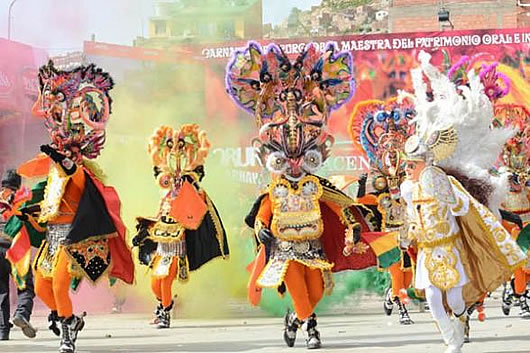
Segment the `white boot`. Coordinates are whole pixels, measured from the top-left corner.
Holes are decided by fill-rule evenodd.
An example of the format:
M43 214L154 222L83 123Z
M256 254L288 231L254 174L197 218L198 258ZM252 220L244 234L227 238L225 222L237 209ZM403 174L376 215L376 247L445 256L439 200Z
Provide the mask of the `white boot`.
M452 322L453 326L454 326L456 335L455 334L458 343L460 343L460 349L463 345L465 340L466 334L466 322L468 317L467 312L463 312L465 313L460 316L455 318Z
M442 335L443 339L448 348L443 353L461 353L461 347L463 343L463 332L461 337L455 328L455 327L449 318L444 318L444 319L437 321L438 326Z

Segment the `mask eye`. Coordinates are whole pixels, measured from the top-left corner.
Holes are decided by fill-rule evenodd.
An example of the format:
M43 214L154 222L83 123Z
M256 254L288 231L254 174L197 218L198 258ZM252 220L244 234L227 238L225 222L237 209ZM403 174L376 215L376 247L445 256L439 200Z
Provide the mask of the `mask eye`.
M321 153L315 150L309 150L304 156L302 167L302 169L306 171L306 172L313 173L317 171L321 167L323 162L322 155Z
M158 175L157 179L158 183L161 188L166 189L170 188L172 183L172 178L170 174L164 173L162 173Z
M380 112L377 112L375 117L378 122L382 122L386 120L387 116L387 113L383 111L378 111Z
M282 173L286 171L288 164L287 165L287 160L284 154L280 152L272 152L267 158L267 160L266 165L268 170L274 173Z

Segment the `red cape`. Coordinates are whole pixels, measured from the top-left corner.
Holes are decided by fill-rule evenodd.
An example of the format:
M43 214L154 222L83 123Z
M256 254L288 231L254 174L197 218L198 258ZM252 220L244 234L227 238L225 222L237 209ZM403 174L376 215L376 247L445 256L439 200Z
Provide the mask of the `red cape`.
M113 187L107 186L100 181L85 167L87 174L91 179L102 196L104 200L108 212L112 219L116 229L118 236L110 238L108 241L112 265L109 276L118 278L129 284L134 283L134 265L131 251L126 242L126 228L121 218L121 203L118 195L116 191Z
M320 203L322 217L324 224L324 231L320 239L327 258L330 262L334 263L333 272L339 272L345 270L360 270L375 266L377 266L377 258L371 247L368 246L368 242L363 239L363 236L371 232L368 226L358 209L354 205L350 208L357 222L361 224L361 241L367 245L367 251L362 254L353 254L347 257L343 253L346 227L342 223L337 214L332 211L324 202Z

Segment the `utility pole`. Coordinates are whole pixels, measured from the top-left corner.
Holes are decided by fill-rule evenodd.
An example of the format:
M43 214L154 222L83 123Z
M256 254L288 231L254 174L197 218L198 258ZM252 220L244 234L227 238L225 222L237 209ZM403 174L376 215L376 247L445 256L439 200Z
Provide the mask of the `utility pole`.
M10 40L11 38L11 15L12 9L14 5L17 0L12 0L9 6L8 11L8 30L7 39Z

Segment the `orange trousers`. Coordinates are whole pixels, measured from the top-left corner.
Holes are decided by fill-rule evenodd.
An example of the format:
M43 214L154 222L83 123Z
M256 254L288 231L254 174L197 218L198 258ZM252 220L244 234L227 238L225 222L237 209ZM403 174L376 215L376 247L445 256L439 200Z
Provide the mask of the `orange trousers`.
M72 278L68 270L69 264L69 259L64 248L60 247L55 268L53 278L47 278L43 277L39 270L35 271L35 290L36 294L48 307L51 311L57 311L59 317L63 317L67 318L73 316L73 308L69 293L71 280Z
M172 285L175 278L177 274L178 266L178 257L174 257L169 269L168 276L161 278L153 276L151 280L151 286L152 290L156 297L162 304L164 308L168 308L171 304L173 296L172 295Z
M518 269L514 271L514 288L515 294L520 295L524 294L526 291L527 283L530 282L530 273L522 269L524 268L518 268Z
M393 297L400 297L400 292L402 289L407 290L411 284L413 275L412 271L405 271L401 269L401 262L398 262L389 267L389 272L391 277Z
M324 287L323 277L320 269L312 269L302 264L295 261L291 261L288 266L284 281L293 301L293 306L299 320L305 320L314 313L314 310L316 306L323 297Z

